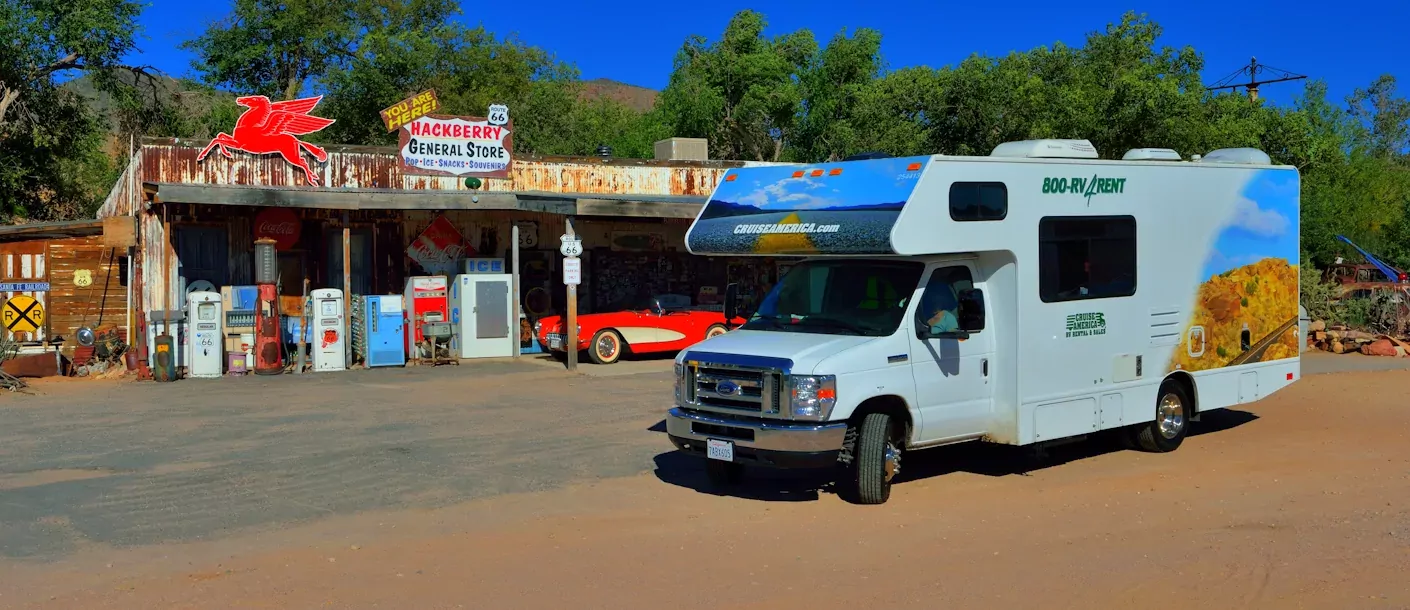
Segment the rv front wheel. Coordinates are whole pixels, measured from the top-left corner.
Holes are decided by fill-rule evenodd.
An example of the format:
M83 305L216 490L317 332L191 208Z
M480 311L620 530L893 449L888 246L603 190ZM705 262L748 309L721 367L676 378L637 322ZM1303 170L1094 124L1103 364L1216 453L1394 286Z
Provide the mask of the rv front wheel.
M1176 450L1182 443L1187 434L1193 406L1184 385L1174 380L1168 379L1161 384L1157 397L1154 420L1146 424L1136 427L1133 432L1135 444L1145 451L1162 453Z
M899 471L901 454L899 441L894 436L891 416L884 413L868 413L856 429L852 461L847 472L847 499L859 504L875 505L885 503L889 498L893 479Z

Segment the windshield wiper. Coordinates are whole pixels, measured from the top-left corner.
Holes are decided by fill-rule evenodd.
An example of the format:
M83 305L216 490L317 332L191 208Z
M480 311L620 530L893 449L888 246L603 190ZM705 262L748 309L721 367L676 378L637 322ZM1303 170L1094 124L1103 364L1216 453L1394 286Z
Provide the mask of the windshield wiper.
M865 334L872 331L872 329L843 319L820 316L808 316L801 320L801 324L809 324L849 331L858 335Z
M781 329L787 327L779 318L779 316L775 315L755 314L757 315L745 324L751 324L757 320L765 321L774 328Z

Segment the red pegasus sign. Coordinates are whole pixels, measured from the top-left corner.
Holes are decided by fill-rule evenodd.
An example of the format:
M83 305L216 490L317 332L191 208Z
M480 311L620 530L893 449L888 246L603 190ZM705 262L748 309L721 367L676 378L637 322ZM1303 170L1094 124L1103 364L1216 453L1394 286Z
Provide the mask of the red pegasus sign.
M301 140L295 136L318 132L335 122L335 120L307 115L321 100L322 96L273 103L266 96L256 95L239 97L235 100L237 104L248 108L237 120L233 134L219 133L197 158L202 161L217 146L225 157L232 158L231 149L257 155L279 154L289 163L303 170L307 181L317 187L318 178L301 155L305 151L320 163L327 160L327 152L322 148Z

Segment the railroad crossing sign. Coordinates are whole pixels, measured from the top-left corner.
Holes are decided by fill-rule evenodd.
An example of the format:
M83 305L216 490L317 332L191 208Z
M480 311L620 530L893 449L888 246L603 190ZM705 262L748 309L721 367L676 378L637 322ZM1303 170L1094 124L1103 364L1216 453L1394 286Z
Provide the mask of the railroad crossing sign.
M11 332L34 332L43 327L44 317L44 310L42 305L32 297L24 295L16 295L5 302L0 318L3 318L4 327Z

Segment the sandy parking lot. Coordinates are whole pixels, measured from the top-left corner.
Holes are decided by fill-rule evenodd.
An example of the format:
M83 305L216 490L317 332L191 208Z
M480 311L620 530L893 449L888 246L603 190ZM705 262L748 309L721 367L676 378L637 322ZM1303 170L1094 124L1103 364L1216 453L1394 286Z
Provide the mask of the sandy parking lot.
M1310 375L1291 388L1248 409L1208 415L1177 453L1151 456L1092 442L1053 449L1045 461L1006 447L960 446L912 455L890 503L877 507L848 506L829 492L825 477L754 476L733 496L709 494L700 464L671 452L657 424L669 393L669 362L634 363L642 370L571 376L554 367L530 362L160 385L93 382L40 385L44 395L0 398L0 608L92 608L626 608L1008 607L1410 608L1410 413L1407 370ZM1332 366L1314 356L1308 368Z

